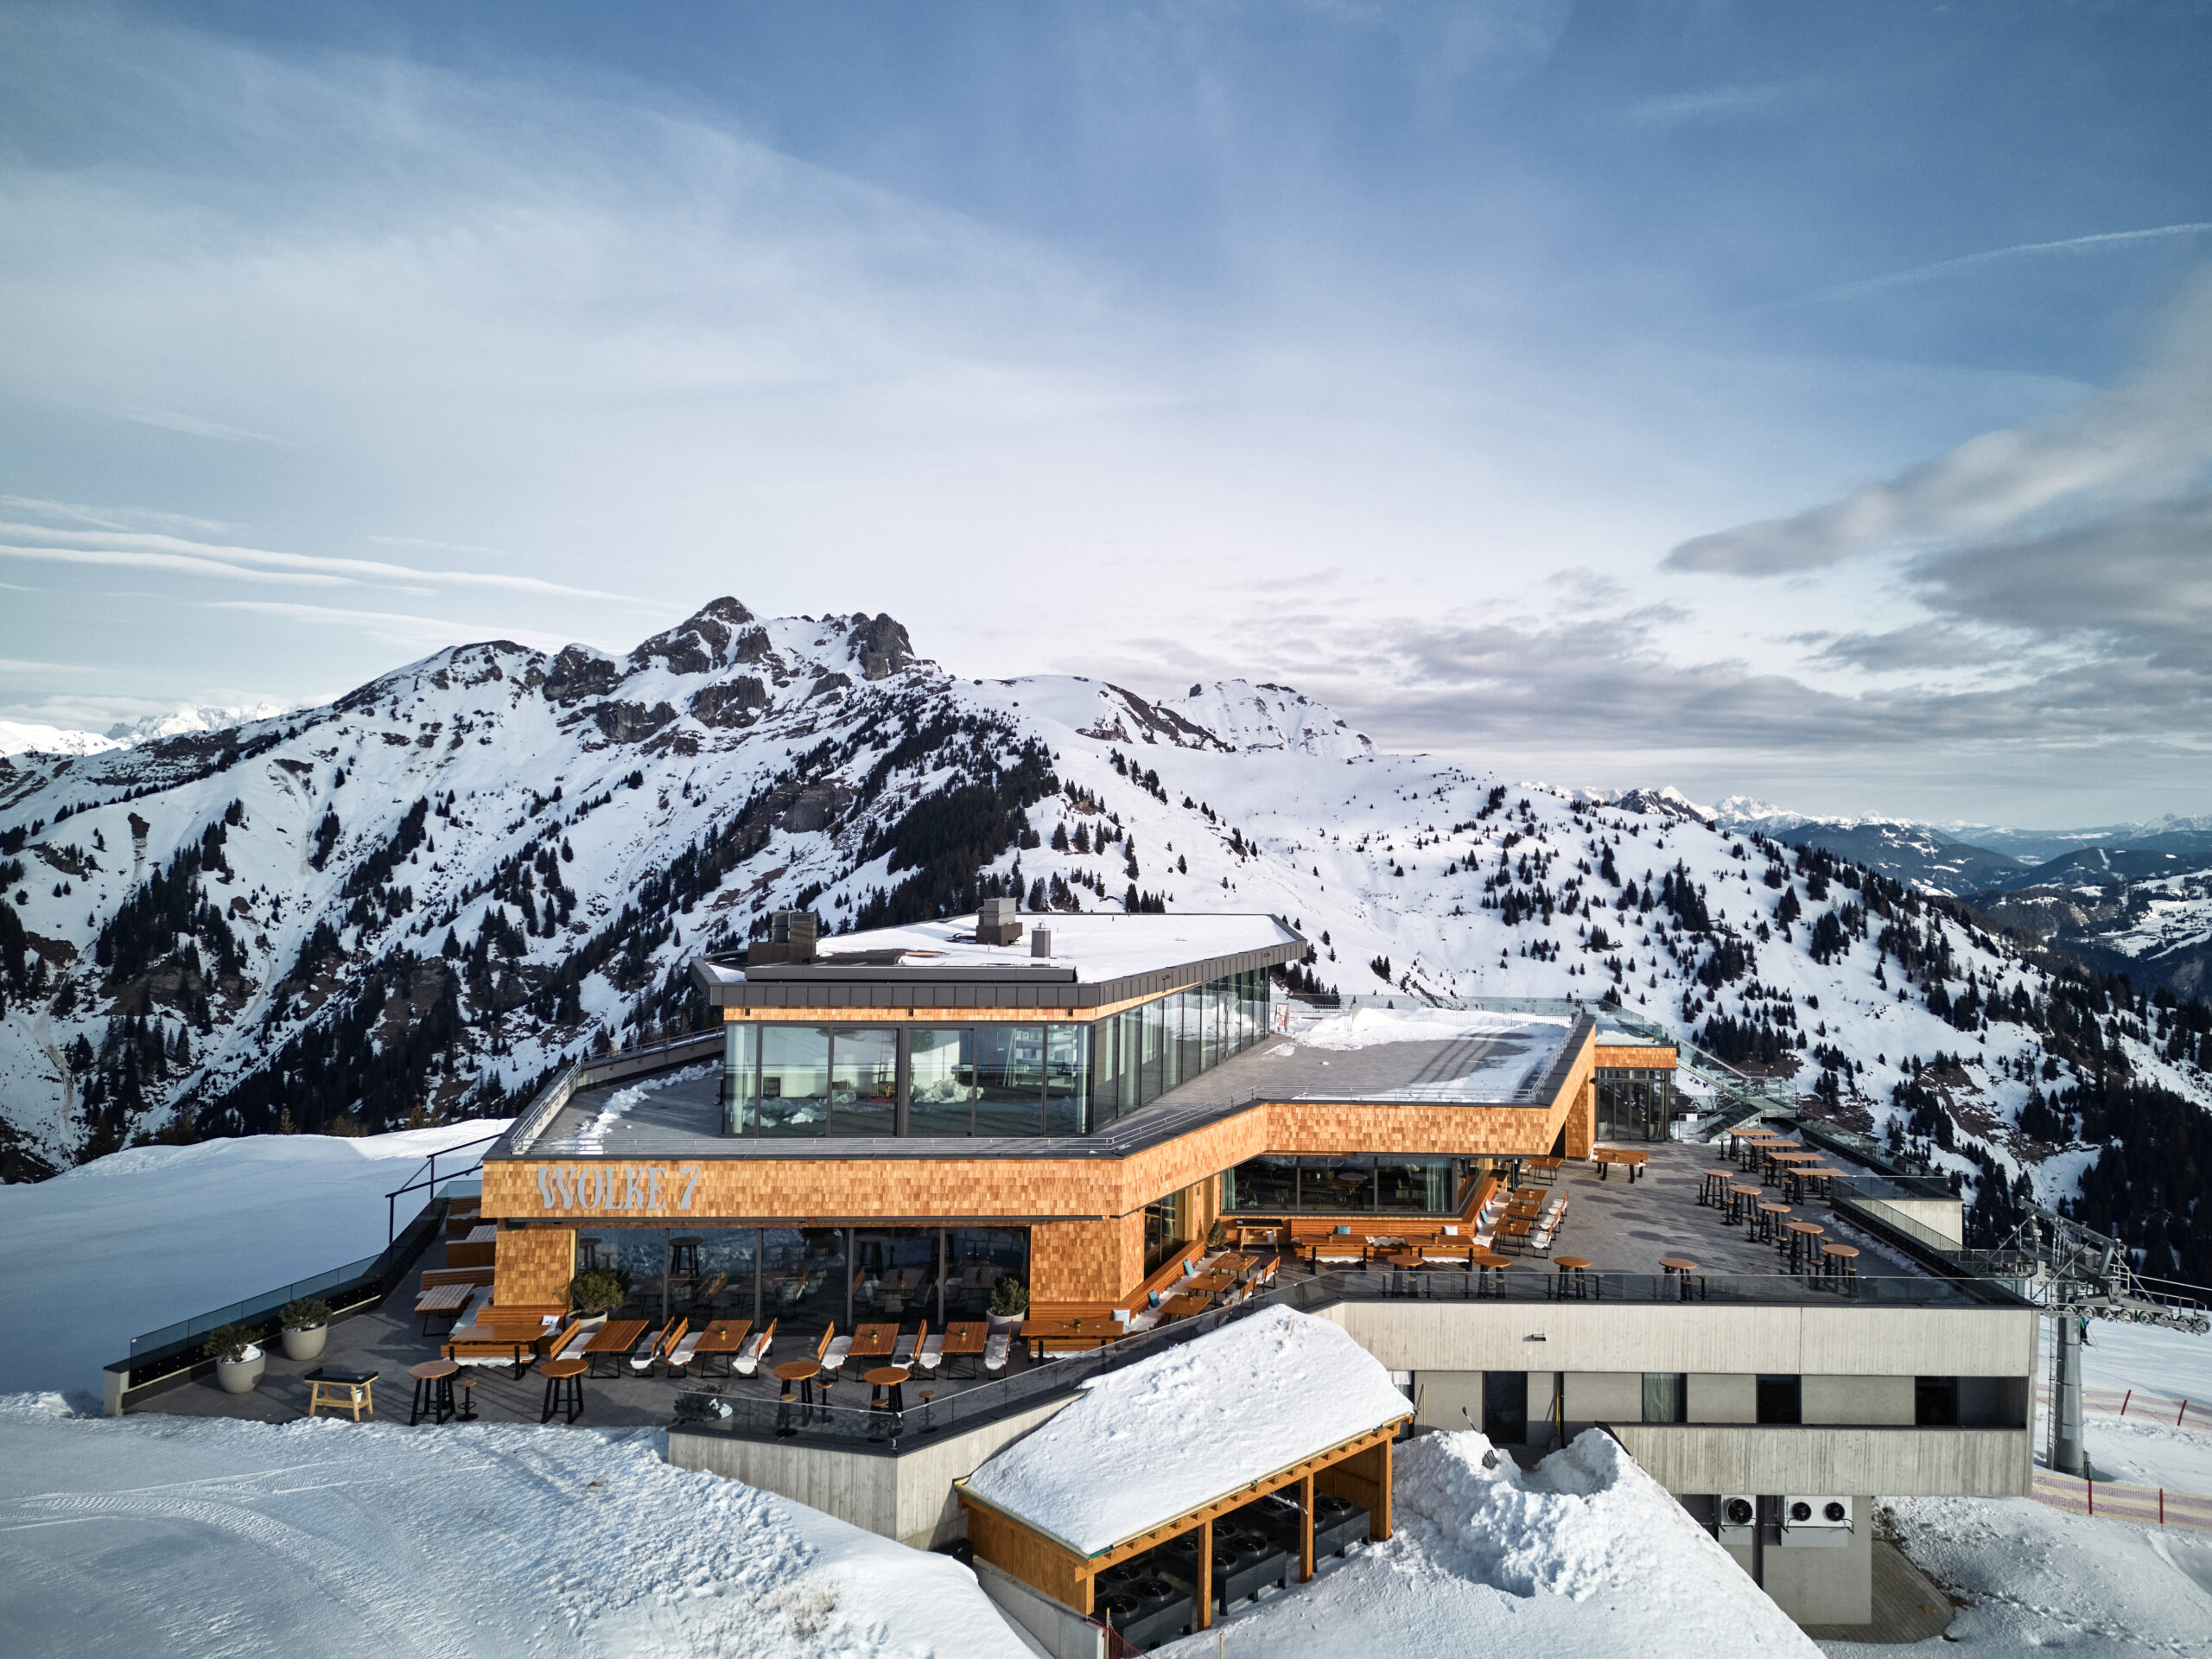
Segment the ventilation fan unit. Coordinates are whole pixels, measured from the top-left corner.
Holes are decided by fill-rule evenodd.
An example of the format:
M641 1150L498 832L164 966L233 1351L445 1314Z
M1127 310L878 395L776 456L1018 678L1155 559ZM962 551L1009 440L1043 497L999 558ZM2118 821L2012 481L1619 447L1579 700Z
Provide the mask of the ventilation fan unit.
M1798 1547L1842 1547L1847 1545L1852 1528L1852 1500L1847 1497L1830 1495L1785 1495L1782 1501L1781 1543Z
M1755 1541L1758 1515L1758 1500L1754 1495L1723 1494L1717 1502L1718 1536L1721 1543L1748 1546Z

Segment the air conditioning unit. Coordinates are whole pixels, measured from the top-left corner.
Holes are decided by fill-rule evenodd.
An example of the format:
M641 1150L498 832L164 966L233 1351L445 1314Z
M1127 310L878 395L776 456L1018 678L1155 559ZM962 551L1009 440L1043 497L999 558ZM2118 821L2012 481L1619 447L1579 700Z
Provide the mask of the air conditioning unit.
M1843 1547L1847 1545L1852 1529L1852 1501L1848 1497L1831 1495L1785 1495L1782 1501L1781 1543L1789 1547Z
M1718 1497L1716 1510L1718 1539L1724 1544L1750 1546L1755 1541L1759 1507L1755 1495L1724 1494Z

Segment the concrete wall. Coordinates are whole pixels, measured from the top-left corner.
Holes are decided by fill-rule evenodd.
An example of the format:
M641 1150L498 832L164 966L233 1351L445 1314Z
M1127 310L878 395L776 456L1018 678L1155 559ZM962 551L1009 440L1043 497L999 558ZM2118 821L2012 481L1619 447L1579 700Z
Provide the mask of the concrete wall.
M1465 1371L1426 1371L1414 1373L1415 1428L1457 1431L1481 1428L1483 1417L1483 1373Z
M666 1459L675 1466L710 1471L803 1503L874 1533L926 1549L965 1535L950 1484L1071 1402L1065 1397L959 1435L946 1437L898 1457L842 1451L799 1440L766 1442L671 1429Z
M1748 1424L1756 1422L1756 1375L1749 1373L1689 1373L1687 1378L1687 1416L1688 1422L1699 1424Z
M1956 1248L1963 1247L1963 1205L1958 1198L1900 1199L1886 1198L1872 1202L1948 1240Z
M1801 1421L1807 1425L1913 1425L1916 1418L1916 1378L1912 1376L1872 1377L1814 1375L1801 1377Z
M1729 1426L1616 1424L1621 1442L1652 1477L1675 1493L1875 1492L1892 1496L2024 1496L2030 1490L2033 1452L2030 1433L2024 1430L1892 1427L1759 1427L1748 1431Z
M1643 1408L1642 1372L1567 1372L1564 1380L1564 1410L1566 1435L1569 1440L1598 1423L1640 1422Z
M1852 1497L1853 1524L1842 1548L1783 1546L1771 1535L1759 1546L1759 1581L1768 1595L1799 1624L1866 1624L1872 1619L1872 1500L1866 1497Z
M1005 1617L1026 1633L1053 1659L1106 1659L1107 1632L1100 1624L1084 1618L993 1564L978 1559L972 1565L982 1591Z
M1910 1308L1855 1304L1816 1306L1634 1302L1448 1302L1410 1300L1340 1304L1325 1313L1394 1371L1529 1370L1538 1358L1548 1370L1596 1372L1766 1373L1854 1376L2033 1376L2039 1315L2031 1307Z

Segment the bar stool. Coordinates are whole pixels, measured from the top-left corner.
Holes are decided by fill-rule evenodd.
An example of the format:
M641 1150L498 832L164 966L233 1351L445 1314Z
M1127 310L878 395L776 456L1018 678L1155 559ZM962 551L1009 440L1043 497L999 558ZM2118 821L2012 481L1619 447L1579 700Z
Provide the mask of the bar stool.
M1774 1243L1779 1220L1791 1212L1789 1205L1770 1201L1761 1201L1756 1206L1752 1217L1751 1238L1757 1243Z
M460 1375L450 1381L449 1386L459 1389L460 1408L454 1421L465 1423L477 1421L478 1414L474 1411L473 1391L476 1380L472 1370L462 1369Z
M1783 1224L1789 1239L1789 1270L1794 1274L1801 1273L1810 1262L1817 1240L1826 1230L1818 1224L1800 1221L1792 1221Z
M701 1276L700 1262L701 1237L688 1236L671 1239L669 1274L672 1278L683 1277L696 1278Z
M414 1382L413 1399L410 1409L410 1426L417 1425L423 1414L432 1414L436 1424L441 1426L455 1413L452 1379L461 1368L450 1359L422 1363L410 1368L410 1374Z
M1558 1255L1554 1258L1555 1269L1555 1295L1562 1299L1571 1296L1581 1300L1586 1296L1588 1286L1586 1271L1590 1265L1588 1259L1573 1255Z
M584 1410L581 1382L588 1363L582 1357L546 1360L538 1367L546 1382L540 1424L549 1421L556 1410L565 1411L565 1420L572 1424Z

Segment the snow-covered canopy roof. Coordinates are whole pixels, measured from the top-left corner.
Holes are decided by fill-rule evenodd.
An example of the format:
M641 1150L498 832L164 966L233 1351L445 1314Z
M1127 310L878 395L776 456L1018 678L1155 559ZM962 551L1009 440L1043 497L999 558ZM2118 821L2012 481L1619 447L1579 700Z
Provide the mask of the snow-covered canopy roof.
M1083 1397L982 1465L966 1483L969 1493L1084 1555L1092 1555L1313 1455L1391 1422L1412 1409L1383 1367L1334 1323L1274 1306L1136 1364L1091 1379Z

